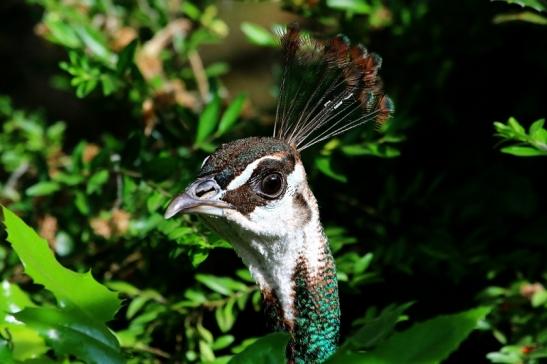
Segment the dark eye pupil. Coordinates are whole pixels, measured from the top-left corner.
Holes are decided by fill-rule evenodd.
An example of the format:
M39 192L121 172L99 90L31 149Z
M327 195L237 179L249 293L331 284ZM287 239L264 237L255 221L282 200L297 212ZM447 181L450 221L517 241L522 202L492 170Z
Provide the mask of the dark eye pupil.
M262 180L261 187L262 192L268 195L273 195L277 194L280 190L282 186L282 178L280 174L276 173L273 173L268 175Z

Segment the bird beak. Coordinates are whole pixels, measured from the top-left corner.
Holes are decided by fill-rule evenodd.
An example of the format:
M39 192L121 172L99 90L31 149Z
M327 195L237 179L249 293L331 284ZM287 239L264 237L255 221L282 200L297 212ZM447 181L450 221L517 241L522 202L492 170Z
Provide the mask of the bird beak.
M164 215L165 218L168 219L180 213L197 213L216 216L223 216L224 209L233 209L232 205L221 200L223 193L221 188L213 178L208 177L204 178L200 178L195 181L181 194L175 197L170 203Z

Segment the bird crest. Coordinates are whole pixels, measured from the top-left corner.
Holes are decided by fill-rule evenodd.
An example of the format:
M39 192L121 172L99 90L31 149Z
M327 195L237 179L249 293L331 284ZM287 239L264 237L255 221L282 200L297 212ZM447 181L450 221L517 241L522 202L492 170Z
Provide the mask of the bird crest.
M381 57L374 53L370 53L361 45L351 45L345 36L340 36L326 40L318 40L300 32L297 24L292 24L279 33L283 57L283 69L277 106L273 137L281 140L301 151L315 144L369 122L383 123L395 110L390 98L384 94L381 80L378 73L382 63Z

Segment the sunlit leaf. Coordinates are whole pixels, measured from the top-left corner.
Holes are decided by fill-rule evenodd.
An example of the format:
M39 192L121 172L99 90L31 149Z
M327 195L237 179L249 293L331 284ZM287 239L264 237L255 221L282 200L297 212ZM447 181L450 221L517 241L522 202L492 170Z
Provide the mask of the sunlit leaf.
M7 208L2 207L4 222L8 235L8 240L24 265L25 271L37 284L41 284L54 294L61 306L74 307L78 308L90 317L98 320L105 321L111 320L121 303L116 294L104 286L100 284L92 277L90 272L84 273L77 273L64 267L56 260L45 239L41 238L17 216Z
M358 14L370 14L374 8L364 0L327 0L327 6L331 8L336 9L348 11Z
M35 358L45 353L49 350L44 341L33 329L24 325L20 322L14 319L11 314L16 313L27 307L34 307L35 305L29 298L26 293L21 290L18 286L7 281L2 281L0 288L0 331L9 330L10 337L13 347L13 358L17 360L23 360Z
M13 316L39 332L49 345L51 345L58 354L73 354L89 363L106 364L124 363L125 361L116 338L106 327L77 310L48 308L27 308Z
M393 335L370 352L362 354L353 353L347 350L340 351L327 363L339 363L350 364L354 363L365 364L391 364L395 363L402 364L435 364L440 363L463 342L472 331L477 327L479 320L483 319L491 311L487 306L455 314L439 316L424 322L416 324L404 331Z
M220 108L220 100L218 96L215 96L211 102L206 106L200 116L197 129L196 136L195 144L199 146L212 134L217 124L219 116Z
M256 45L262 46L275 47L279 44L277 37L264 28L256 24L251 23L247 22L243 22L240 27L242 32L246 35L247 39L252 43Z
M101 187L107 182L109 177L109 173L108 170L101 170L92 175L87 183L87 187L86 191L89 195L97 191L100 191Z
M241 94L235 98L226 110L222 116L219 125L217 132L217 134L219 137L231 129L237 120L241 112L243 106L246 99L246 94Z
M510 146L502 148L501 151L504 153L511 154L511 155L527 157L534 156L540 156L547 155L547 151L543 151L536 149L532 147L514 145L516 146Z
M320 156L322 157L317 157L315 160L315 164L318 169L324 174L336 180L344 183L347 182L347 177L344 175L335 171L334 170L331 163L331 158L326 156Z
M49 181L44 181L36 184L30 187L26 190L27 195L30 196L40 196L49 195L59 190L60 188L59 184L57 182Z

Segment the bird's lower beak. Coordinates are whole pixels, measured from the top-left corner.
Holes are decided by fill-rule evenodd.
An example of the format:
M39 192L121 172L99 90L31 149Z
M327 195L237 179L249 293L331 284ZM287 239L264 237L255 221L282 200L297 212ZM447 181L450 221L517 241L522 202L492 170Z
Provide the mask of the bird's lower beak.
M200 178L194 182L181 194L175 197L170 203L164 215L165 218L168 219L180 213L197 213L218 216L222 216L225 209L232 209L232 205L221 200L222 194L222 190L215 180L211 178Z

